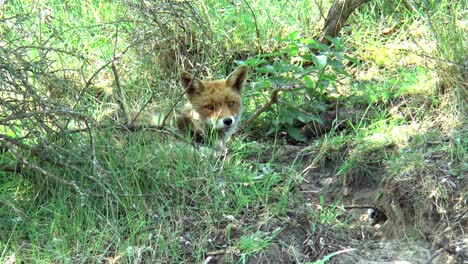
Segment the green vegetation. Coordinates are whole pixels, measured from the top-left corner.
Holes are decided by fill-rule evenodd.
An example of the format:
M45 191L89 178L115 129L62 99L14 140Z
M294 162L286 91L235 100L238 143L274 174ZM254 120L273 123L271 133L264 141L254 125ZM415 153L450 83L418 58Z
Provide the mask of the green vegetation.
M333 38L331 47L318 42L326 13L333 1L94 1L17 1L0 1L0 262L49 263L154 263L202 263L210 256L224 255L225 263L244 263L276 244L288 249L288 256L298 257L284 242L283 234L300 225L306 234L298 247L302 249L319 232L343 232L356 226L341 205L349 187L356 191L363 186L379 190L379 197L368 197L396 225L383 228L386 236L433 239L427 235L434 221L466 221L468 190L466 186L467 156L467 27L465 1L415 1L387 0L369 1L353 13L339 38ZM178 82L181 71L189 71L202 78L223 77L240 63L249 66L249 81L244 93L244 121L269 101L274 90L279 90L273 104L229 143L228 155L221 155L206 148L196 148L169 129L129 129L120 122L102 122L118 112L120 104L135 110L151 106L166 114L183 92ZM301 263L324 263L334 256L351 251L329 248L320 252L303 250ZM318 179L322 168L327 169L333 185L320 187L326 192L313 196L304 184ZM405 215L395 211L395 204L403 208ZM398 223L403 223L411 229L398 228Z

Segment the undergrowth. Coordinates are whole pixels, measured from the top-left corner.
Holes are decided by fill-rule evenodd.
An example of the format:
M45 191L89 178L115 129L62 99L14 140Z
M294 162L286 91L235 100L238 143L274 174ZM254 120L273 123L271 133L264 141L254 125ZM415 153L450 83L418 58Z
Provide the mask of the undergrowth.
M283 4L266 1L129 1L107 2L89 0L81 1L2 1L0 8L0 262L122 262L201 263L213 252L223 251L228 262L244 262L277 243L283 229L261 230L270 220L302 214L308 220L307 235L317 232L318 226L340 231L349 227L339 206L340 199L329 205L322 196L312 211L303 210L304 198L300 188L305 172L331 165L338 189L363 185L379 188L383 197L375 204L386 212L391 220L412 228L391 227L386 233L398 237L409 236L429 238L433 222L444 221L449 225L466 211L467 132L466 127L466 23L463 19L468 7L463 1L405 1L389 0L369 1L353 14L341 37L333 39L330 47L315 42L331 1L288 1ZM249 81L244 94L245 118L270 100L273 89L280 89L274 103L241 134L232 139L228 155L220 157L191 146L165 130L130 131L119 125L103 127L99 120L116 111L122 103L135 110L151 105L164 112L170 110L181 93L178 77L184 70L206 79L223 76L239 63L250 67ZM301 164L299 158L279 157L285 143L303 146L299 153L308 155ZM342 109L355 109L354 115L340 115ZM322 113L336 115L328 124ZM335 254L321 257L316 263L323 263ZM325 130L311 136L306 130ZM394 211L396 203L404 214Z

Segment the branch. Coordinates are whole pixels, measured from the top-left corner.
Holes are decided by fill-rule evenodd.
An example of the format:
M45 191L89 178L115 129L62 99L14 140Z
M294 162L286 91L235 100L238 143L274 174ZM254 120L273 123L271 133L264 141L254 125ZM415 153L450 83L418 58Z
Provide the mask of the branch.
M17 151L17 147L9 142L6 143L10 151L18 158L21 163L30 168L42 174L47 177L52 179L59 183L69 186L72 189L78 194L83 198L85 194L78 186L75 181L68 181L62 178L61 178L54 174L43 169L36 165L31 163L22 155ZM92 193L93 192L87 191L88 193Z
M11 147L18 148L31 153L37 157L43 160L51 163L59 167L73 170L79 173L84 177L94 182L101 187L103 191L107 194L111 194L110 190L100 181L79 168L75 166L53 158L49 156L43 155L44 153L38 149L34 149L25 144L22 143L15 139L9 137L5 135L0 134L0 140L5 141L5 145L10 151ZM4 165L0 165L0 170L8 172L22 173L22 167L18 165L15 167ZM16 149L11 152L21 160L21 156ZM30 165L27 166L31 167ZM95 157L92 158L95 159Z
M114 75L114 77L116 84L119 97L118 99L118 103L121 110L124 116L124 121L126 125L131 124L130 115L128 109L126 106L125 96L122 88L120 82L118 71L115 65L114 61L112 61L111 68Z
M298 86L297 85L294 85L290 86L284 86L276 88L270 93L270 97L268 101L262 106L255 111L254 114L251 115L247 121L243 123L241 127L236 131L235 135L239 134L249 126L254 120L258 118L258 116L264 112L274 104L278 103L278 96L279 92L286 91L291 91L298 88Z
M123 51L114 56L112 60L109 61L103 65L92 74L85 83L85 89L82 90L88 90L94 78L104 69L108 66L110 65L121 58L134 44L133 42L132 44L127 46Z
M259 31L257 19L255 13L252 8L250 4L245 0L244 1L245 5L246 4L250 11L253 17L254 21L255 28L256 32L256 36L258 40L258 45L260 50L262 50L261 42L261 38L260 31Z
M162 123L163 127L165 125L167 121L174 109L182 98L184 97L187 92L187 91L185 88L184 90L177 98L174 103L171 107L168 112L165 116ZM193 84L192 83L198 74L199 70L197 70L192 76L192 77L187 87L189 87Z
M333 4L330 8L326 18L322 36L319 41L324 44L328 45L332 44L330 40L326 38L327 36L332 38L336 37L339 33L341 29L347 21L352 12L368 0L335 0Z
M117 68L115 64L116 56L117 43L119 34L118 33L118 27L116 26L115 34L114 49L113 59L112 61L111 68L113 73L117 88L118 96L119 96L118 101L119 106L124 116L124 120L126 125L130 124L131 120L130 119L130 114L128 108L126 104L125 95L121 86L120 79Z
M80 117L82 118L84 116L79 112L75 111L63 110L41 110L39 111L35 111L27 113L23 111L17 114L12 115L9 117L2 119L0 119L0 124L2 124L6 125L10 121L21 119L26 119L34 116L48 114L61 114L65 116Z

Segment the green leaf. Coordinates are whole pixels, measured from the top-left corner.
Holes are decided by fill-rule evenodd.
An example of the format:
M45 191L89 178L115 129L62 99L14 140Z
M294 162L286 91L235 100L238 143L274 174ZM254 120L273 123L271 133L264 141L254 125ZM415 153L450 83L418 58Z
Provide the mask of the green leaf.
M299 38L299 32L295 31L293 32L289 35L287 39L290 40L295 40Z
M319 71L323 71L323 70L326 66L328 61L327 57L324 55L316 55L318 56L313 55L312 58L313 61Z
M274 67L271 65L265 65L267 66L257 68L257 72L266 74L267 73L274 73L275 71Z
M360 64L358 59L347 55L345 53L344 58L346 59L354 64L358 65Z
M305 76L304 77L304 81L308 88L315 88L316 83L312 78L311 76L307 75Z
M328 110L329 109L329 105L328 105L324 102L319 101L317 102L312 102L310 105L312 108L313 109L323 112Z
M292 57L292 56L296 56L299 52L299 47L295 45L294 46L292 45L285 49L285 50L288 54L288 55Z
M307 142L307 138L302 134L301 134L299 129L297 128L291 127L287 129L288 135L294 139L294 140L302 142Z
M315 114L306 113L304 112L300 112L300 113L297 117L297 119L303 123L309 123L310 121L314 121L318 123L323 125L323 122L319 116Z
M267 60L256 57L252 57L254 58L250 58L245 61L236 61L238 60L234 61L240 65L244 64L253 67L258 67L258 66L269 62Z
M332 69L341 74L348 75L349 75L343 68L342 62L338 60L331 60L330 59L329 64L332 68Z
M325 51L329 50L329 46L322 43L317 42L313 42L308 45L309 49Z
M286 108L285 108L282 114L281 122L291 125L292 125L297 116L297 112L293 109L288 107Z

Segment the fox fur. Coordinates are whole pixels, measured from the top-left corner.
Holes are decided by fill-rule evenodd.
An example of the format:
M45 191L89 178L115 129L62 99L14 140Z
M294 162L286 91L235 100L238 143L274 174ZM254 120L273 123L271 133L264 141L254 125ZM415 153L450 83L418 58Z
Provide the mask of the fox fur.
M197 142L210 144L214 142L222 149L225 147L225 143L235 131L240 121L242 112L242 95L247 77L247 66L241 66L236 69L224 79L212 80L201 80L186 72L182 73L180 81L181 85L185 89L188 102L182 108L174 110L169 119L169 124L162 124L163 115L157 113L143 112L137 117L137 113L130 114L135 126L150 125L170 125L176 128L183 133L192 136Z

